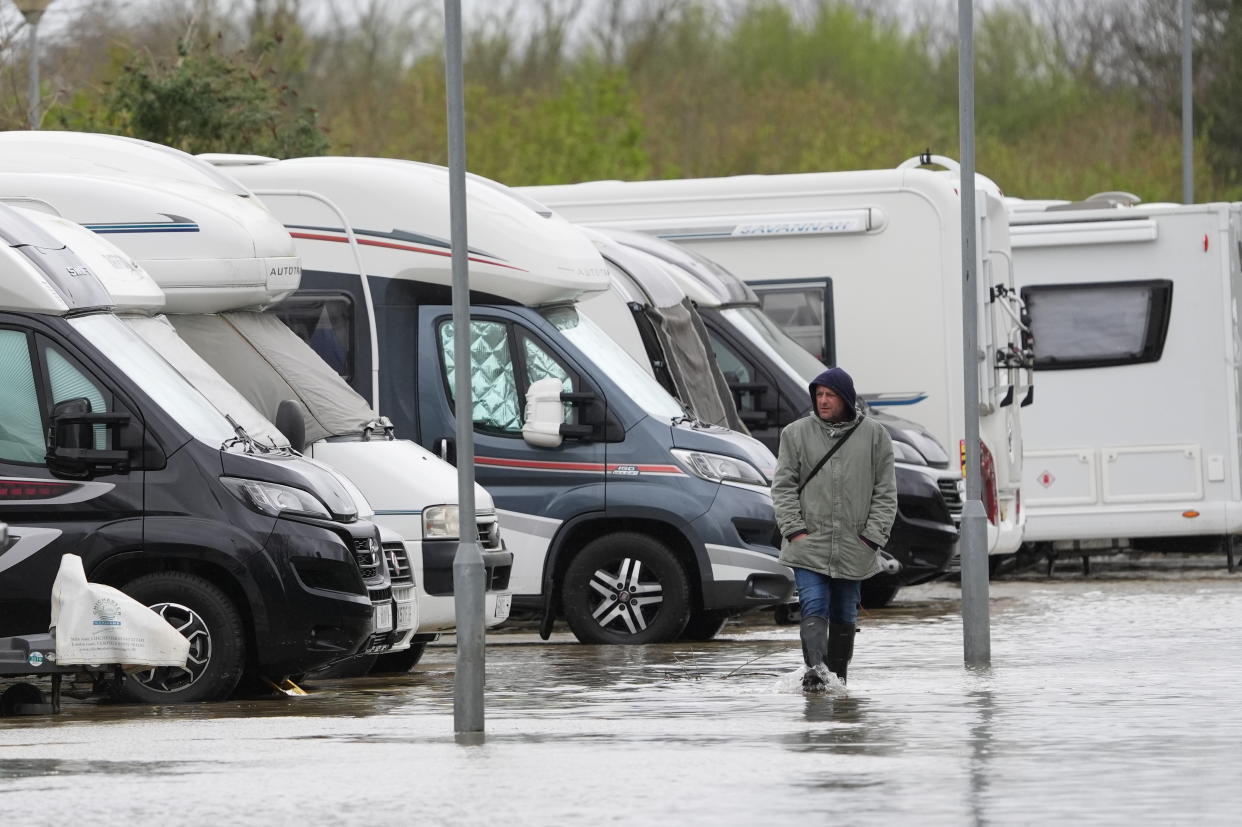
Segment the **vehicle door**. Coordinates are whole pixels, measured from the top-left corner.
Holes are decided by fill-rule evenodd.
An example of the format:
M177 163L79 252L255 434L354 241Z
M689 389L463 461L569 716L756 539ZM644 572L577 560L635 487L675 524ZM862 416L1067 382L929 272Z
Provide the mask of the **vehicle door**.
M584 425L589 413L584 405L566 401L563 414L568 433L558 448L540 448L529 445L522 436L527 390L534 381L550 377L559 379L566 394L592 394L600 407L606 403L601 390L546 332L519 314L499 309L472 312L470 338L471 345L472 409L476 480L490 492L498 508L505 511L502 531L515 559L510 589L519 595L540 593L543 555L561 522L584 512L604 509L605 442L573 435L574 427ZM449 459L455 460L454 353L451 308L442 306L420 308L420 354L435 353L434 366L422 359L419 374L421 436L425 445Z
M113 413L128 417L128 424L78 424L64 426L76 432L76 447L104 452L143 444L143 426L132 405L125 403L74 351L16 319L0 313L0 521L10 523L9 543L0 553L0 635L21 634L48 629L51 590L63 553L81 555L88 575L94 564L109 552L141 547L144 472L122 466L67 473L63 462L54 462L56 472L48 466L49 437L54 409L63 415Z

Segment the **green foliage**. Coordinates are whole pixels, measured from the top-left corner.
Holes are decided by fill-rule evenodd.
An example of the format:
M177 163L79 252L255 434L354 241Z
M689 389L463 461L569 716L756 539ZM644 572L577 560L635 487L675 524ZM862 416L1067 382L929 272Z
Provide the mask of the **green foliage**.
M589 64L582 67L552 94L526 94L515 100L495 97L479 86L472 86L467 102L468 159L471 170L512 185L557 183L580 178L602 178L641 179L651 175L650 159L642 146L643 124L634 94L622 74Z
M467 154L470 170L514 185L605 178L681 177L890 167L925 148L950 156L958 155L956 20L946 0L602 0L513 0L491 18L466 19ZM192 23L153 17L126 38L108 29L109 51L76 37L77 52L95 54L83 77L50 79L48 126L123 132L197 151L243 151L283 156L331 151L446 162L442 5L436 0L360 3L354 16L331 28L304 27L296 0L262 0L248 17L200 11ZM976 165L1012 195L1076 198L1101 190L1130 189L1149 201L1179 198L1181 177L1177 11L1168 0L1011 0L976 6ZM1199 200L1242 197L1242 14L1242 0L1196 0L1196 194ZM223 31L228 37L204 40L195 31ZM62 56L49 55L46 66L71 66ZM179 54L161 56L180 37Z
M92 95L80 90L66 102L49 110L47 123L65 129L108 132L141 138L192 152L247 152L281 157L323 154L328 148L327 136L319 126L317 110L300 104L296 91L279 80L277 73L263 65L263 56L277 51L275 40L256 44L252 57L243 52L221 54L216 43L181 44L174 60L161 60L143 52L117 67L103 95Z

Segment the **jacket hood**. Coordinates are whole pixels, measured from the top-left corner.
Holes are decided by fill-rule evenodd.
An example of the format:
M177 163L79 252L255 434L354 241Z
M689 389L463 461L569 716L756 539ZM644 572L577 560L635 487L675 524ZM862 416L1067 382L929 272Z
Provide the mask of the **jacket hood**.
M831 390L843 399L848 413L847 421L853 421L858 415L856 410L857 398L852 377L843 369L839 367L832 367L817 375L809 384L808 388L811 400L812 413L818 417L815 404L815 387L821 386Z

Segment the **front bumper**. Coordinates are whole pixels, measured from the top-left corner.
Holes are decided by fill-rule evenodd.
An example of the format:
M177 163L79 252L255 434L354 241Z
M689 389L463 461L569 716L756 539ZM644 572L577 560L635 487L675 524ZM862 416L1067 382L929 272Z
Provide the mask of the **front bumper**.
M959 531L936 479L924 471L898 464L895 470L898 494L898 511L886 550L902 563L902 570L896 575L879 574L874 578L875 582L903 586L915 585L936 579L946 572L955 554Z
M778 561L777 530L770 496L762 489L724 484L707 512L689 525L702 538L709 568L701 578L702 605L705 610L734 612L786 602L791 598L794 588L792 570Z

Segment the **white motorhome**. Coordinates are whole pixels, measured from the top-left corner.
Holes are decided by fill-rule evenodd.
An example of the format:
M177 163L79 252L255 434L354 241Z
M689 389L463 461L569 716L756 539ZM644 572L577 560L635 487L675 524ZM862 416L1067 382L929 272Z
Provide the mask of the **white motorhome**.
M188 340L195 351L259 410L259 420L276 420L281 401L291 398L303 404L307 455L349 476L375 509L375 522L397 536L386 539L384 550L391 567L416 583L417 601L406 601L398 625L416 618L419 636L403 656L391 655L389 669L416 662L427 639L454 626L451 570L456 482L456 470L413 442L393 438L390 426L321 359L273 316L242 310L265 306L288 295L300 282L300 268L290 236L258 203L245 203L229 192L184 181L75 175L1 174L0 194L10 201L46 204L118 245L144 267L164 290L164 310L186 333L181 337L168 325L143 327L144 336ZM480 487L475 491L490 578L487 605L487 625L495 626L508 618L509 597L504 583L512 556L501 549L495 510L488 493ZM129 150L129 143L98 136L84 136L122 147ZM4 155L0 169L7 169L22 156ZM280 432L264 431L264 436L283 442ZM190 358L194 353L160 349Z
M774 513L768 488L775 459L763 445L744 435L695 422L641 366L577 309L576 300L607 288L607 267L586 236L558 216L498 184L473 177L467 181L470 253L473 410L476 473L504 511L505 535L514 551L512 589L522 608L542 612L544 633L562 615L580 640L601 643L640 643L715 636L730 613L786 602L793 586L789 570L776 560ZM315 341L305 318L336 319L322 331L337 337L378 335L381 398L397 425L447 455L454 451L456 408L450 379L457 356L452 333L448 171L442 167L390 159L338 158L273 159L214 157L267 203L297 238L306 268L300 292L277 308L322 352L337 349L328 334Z
M845 366L867 387L884 392L874 403L905 402L901 415L927 428L943 444L964 450L960 212L957 165L945 158L913 158L898 169L642 182L604 181L521 189L576 222L592 226L633 230L670 240L709 257L763 293L798 291L819 297L809 304L822 318L821 360ZM1022 434L1019 409L1033 398L1023 351L1021 313L1013 287L1007 209L994 184L980 176L978 189L979 413L990 554L1009 554L1020 548L1025 517L1022 505ZM948 172L916 168L922 160L943 164Z
M1239 412L1242 408L1242 342L1237 327L1242 289L1238 244L1242 241L1242 205L1221 203L1186 205L1138 204L1115 193L1083 202L1010 200L1016 281L1029 310L1041 404L1028 409L1024 418L1025 498L1028 510L1027 540L1064 549L1114 548L1126 541L1133 548L1189 548L1192 544L1156 539L1199 537L1214 543L1242 532L1242 475Z

